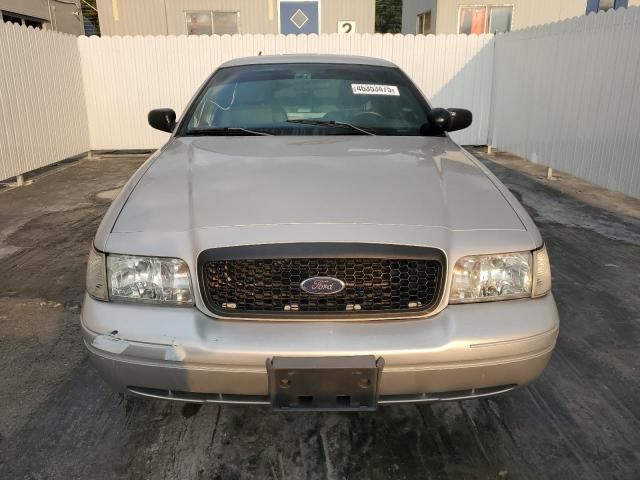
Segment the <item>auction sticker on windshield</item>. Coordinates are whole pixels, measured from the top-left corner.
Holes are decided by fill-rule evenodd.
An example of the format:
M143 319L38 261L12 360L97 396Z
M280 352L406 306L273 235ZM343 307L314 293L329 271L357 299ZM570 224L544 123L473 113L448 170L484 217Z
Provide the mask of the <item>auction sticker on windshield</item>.
M397 86L389 85L363 84L351 84L353 94L358 95L380 95L399 96L400 94Z

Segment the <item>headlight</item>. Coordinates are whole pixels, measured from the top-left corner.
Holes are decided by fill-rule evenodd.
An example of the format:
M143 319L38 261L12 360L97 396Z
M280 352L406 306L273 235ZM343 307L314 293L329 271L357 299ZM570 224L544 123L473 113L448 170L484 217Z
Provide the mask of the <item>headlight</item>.
M110 300L141 302L157 304L184 305L192 305L192 293L190 276L188 266L183 260L170 258L146 257L108 254L107 259L107 270Z
M89 295L99 300L105 301L108 299L107 290L107 285L105 259L105 255L92 248L88 258L86 276L86 289Z
M515 253L488 255L469 256L461 258L454 267L449 303L463 303L493 301L527 297L531 297L531 286L532 252L519 252Z

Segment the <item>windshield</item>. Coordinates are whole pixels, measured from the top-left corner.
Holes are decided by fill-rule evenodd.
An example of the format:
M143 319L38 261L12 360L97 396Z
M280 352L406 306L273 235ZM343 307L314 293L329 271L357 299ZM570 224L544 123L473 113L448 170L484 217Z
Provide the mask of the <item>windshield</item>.
M421 127L427 124L427 114L429 107L410 80L398 68L362 65L322 64L268 64L232 67L219 70L203 89L187 114L180 130L181 135L230 134L243 135L421 135Z

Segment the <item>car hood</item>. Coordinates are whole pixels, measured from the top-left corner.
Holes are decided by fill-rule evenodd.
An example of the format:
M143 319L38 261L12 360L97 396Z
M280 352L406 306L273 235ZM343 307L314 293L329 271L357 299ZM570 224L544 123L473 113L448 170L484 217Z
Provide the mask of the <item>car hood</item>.
M179 232L197 229L291 224L354 224L440 227L452 230L524 230L523 223L495 184L465 152L448 138L421 137L348 136L295 137L291 136L227 137L186 137L172 139L149 167L129 196L112 229L114 233L143 232Z

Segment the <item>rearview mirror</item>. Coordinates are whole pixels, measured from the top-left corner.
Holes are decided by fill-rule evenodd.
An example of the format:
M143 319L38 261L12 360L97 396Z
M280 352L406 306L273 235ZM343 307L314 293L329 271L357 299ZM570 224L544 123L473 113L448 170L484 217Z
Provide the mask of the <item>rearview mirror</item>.
M468 110L464 109L452 108L447 109L441 108L434 108L428 113L428 118L431 125L443 131L451 132L464 129L471 125L472 121L472 113Z
M160 109L156 109L152 110L148 113L148 121L149 125L155 129L170 133L172 133L175 127L176 123L176 114L174 110L167 108Z

